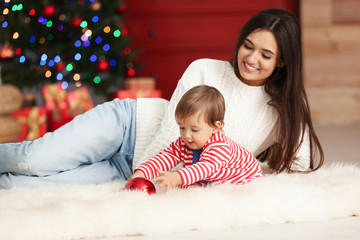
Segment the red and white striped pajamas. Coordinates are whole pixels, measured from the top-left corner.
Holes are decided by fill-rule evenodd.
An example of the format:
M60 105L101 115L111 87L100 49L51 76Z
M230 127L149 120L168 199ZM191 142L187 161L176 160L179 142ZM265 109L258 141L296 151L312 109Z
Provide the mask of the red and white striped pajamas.
M179 164L183 162L183 168L177 171L180 175L182 180L182 185L186 187L194 184L198 185L201 180L207 181L216 184L228 183L237 184L247 183L253 180L261 178L263 174L257 159L247 150L224 135L223 131L219 131L208 140L203 149L199 160L196 164L192 164L193 158L193 152L180 137L175 141L171 143L169 147L165 149L158 154L139 166L136 170L140 170L144 173L146 178L150 180L158 176L157 169L161 169L163 171L167 171Z

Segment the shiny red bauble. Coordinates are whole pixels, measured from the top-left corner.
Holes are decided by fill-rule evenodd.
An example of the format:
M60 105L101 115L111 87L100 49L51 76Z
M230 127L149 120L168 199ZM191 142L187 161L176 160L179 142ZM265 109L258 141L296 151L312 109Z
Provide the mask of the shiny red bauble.
M110 68L110 66L109 61L105 60L100 60L97 65L97 70L101 72L105 72L109 70Z
M45 6L43 10L43 15L46 17L52 17L54 16L56 12L56 8L55 5L51 4L49 4Z
M153 183L145 178L137 177L139 178L134 178L127 183L125 187L126 190L136 190L145 192L149 194L154 194L156 193L156 189Z
M71 22L71 26L75 28L81 27L80 26L82 21L83 21L81 17L77 16L76 16L72 18Z
M65 64L62 62L60 62L56 64L55 67L56 71L58 72L62 72L65 68Z
M117 13L121 14L125 13L127 9L125 5L121 5L119 6L118 6L116 10L117 12Z

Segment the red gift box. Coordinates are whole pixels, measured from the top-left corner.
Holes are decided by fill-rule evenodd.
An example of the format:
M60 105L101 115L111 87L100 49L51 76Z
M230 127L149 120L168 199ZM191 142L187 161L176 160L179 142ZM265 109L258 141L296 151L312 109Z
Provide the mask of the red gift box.
M27 107L19 110L12 114L12 116L18 120L20 122L21 126L21 131L19 136L18 141L30 140L34 140L41 137L45 134L47 129L46 122L47 119L46 114L45 108L41 107Z
M57 83L53 84L48 84L43 86L42 90L45 102L45 107L48 119L49 125L49 130L53 131L57 129L73 119L77 115L81 114L94 107L94 105L92 101L87 87L82 87L78 89L71 91L67 92L61 87L61 83Z
M124 84L124 88L127 90L155 90L155 79L153 78L147 77L149 78L129 78L125 79Z
M138 91L132 90L118 90L115 94L115 98L123 99L128 98L136 99L137 98L161 98L162 96L162 91L160 90L136 90Z
M94 106L93 102L92 101L88 90L87 87L82 87L76 90L70 91L69 91L66 96L66 100L68 105L68 111L69 117L73 118L74 117L87 111L93 108Z
M68 119L68 108L66 100L66 91L61 87L61 83L56 83L54 84L47 84L42 87L42 91L44 99L44 104L46 112L47 117L49 122L49 131L53 131L60 127L72 119Z

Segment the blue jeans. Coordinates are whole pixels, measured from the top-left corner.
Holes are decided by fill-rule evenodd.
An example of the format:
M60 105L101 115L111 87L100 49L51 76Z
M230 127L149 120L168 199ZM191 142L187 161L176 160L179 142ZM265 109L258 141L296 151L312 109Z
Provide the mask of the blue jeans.
M135 123L136 119L136 100L127 99L123 100L116 99L112 101L102 104L75 118L70 122L53 132L47 133L43 137L33 141L26 141L19 143L12 143L0 144L0 188L11 188L16 186L25 187L30 187L42 185L73 184L95 184L102 183L117 179L128 179L132 173L132 162L134 151L136 135Z

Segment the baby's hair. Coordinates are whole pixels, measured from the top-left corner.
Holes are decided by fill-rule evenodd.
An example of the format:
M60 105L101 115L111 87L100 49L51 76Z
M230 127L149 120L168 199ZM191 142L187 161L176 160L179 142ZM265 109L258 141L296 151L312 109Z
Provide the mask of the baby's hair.
M175 112L175 119L183 119L192 115L197 114L203 117L205 122L207 122L211 126L216 126L215 123L216 121L220 121L222 126L224 121L225 109L225 101L220 91L213 87L205 85L199 85L192 88L185 93L180 100L177 105Z

